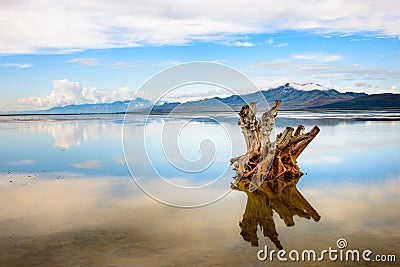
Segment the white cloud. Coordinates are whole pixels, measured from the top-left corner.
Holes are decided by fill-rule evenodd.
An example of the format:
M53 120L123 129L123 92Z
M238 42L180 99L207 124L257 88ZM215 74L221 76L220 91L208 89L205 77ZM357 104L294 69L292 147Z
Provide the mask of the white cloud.
M72 59L66 62L73 63L80 63L86 65L93 66L98 64L99 59L97 58L76 58Z
M259 89L264 90L272 88L275 88L279 86L285 85L286 83L290 83L294 81L290 78L280 78L282 79L269 80L265 80L257 81L256 84Z
M244 1L233 0L228 3L222 0L208 0L202 1L182 0L174 1L173 6L169 2L160 0L140 1L117 0L111 1L57 1L44 0L40 1L10 1L2 4L0 11L0 54L8 54L67 51L94 48L129 47L144 45L186 44L192 41L218 41L230 39L229 37L257 33L270 33L288 30L303 30L328 36L336 34L348 35L354 33L374 32L376 36L400 36L400 18L397 1L387 0L362 0L346 1L342 0L320 1L309 0L299 1L261 0Z
M242 42L244 41L237 41L233 43L232 42L232 46L241 47L251 47L255 46L254 43L253 43L246 41Z
M278 48L287 46L288 44L288 42L284 42L286 43L280 43L273 46L277 48Z
M4 64L0 64L0 66L8 67L19 68L23 69L28 68L30 68L34 65L27 63L2 63Z
M266 39L265 43L271 45L274 43L274 39L272 38L271 38L267 40Z
M294 64L290 61L286 60L274 60L276 61L271 61L261 62L254 65L256 67L266 67L270 69L280 69L289 67L293 65Z
M116 62L110 65L114 68L119 69L128 69L137 68L141 66L143 66L143 64L133 63L125 62L121 61L117 61L119 62Z
M186 88L179 89L171 91L165 96L164 96L162 100L172 102L176 101L183 102L200 100L205 98L222 97L226 97L232 95L232 92L228 91L224 89L211 86L207 87L208 86L197 85L198 88L194 88L197 86L186 86Z
M280 79L280 84L272 83L275 85L282 85L287 82L308 83L310 82L322 84L330 88L334 88L342 92L350 91L372 93L398 92L398 85L397 83L400 79L400 71L391 69L387 67L382 67L368 66L357 64L348 65L338 64L332 64L329 62L322 62L307 60L305 58L310 59L317 59L316 55L301 55L297 57L305 60L291 60L283 59L272 61L261 62L253 65L255 67L264 67L269 69L270 73L274 71L280 74L285 73L286 79ZM391 81L393 86L383 85L381 81ZM269 88L267 85L262 88ZM261 84L266 83L262 80Z
M323 56L321 59L322 62L331 62L338 61L344 58L342 57L344 56L338 55L326 55L328 56Z
M226 59L214 59L216 60L212 60L209 62L224 64L225 64L229 61Z
M287 46L289 44L288 42L284 42L280 43L274 45L273 44L275 43L275 40L272 38L269 39L264 42L269 45L273 45L273 47L274 47L278 48Z
M63 106L73 104L81 104L90 103L94 104L101 103L107 103L122 100L128 100L134 98L134 91L126 87L122 87L116 90L102 90L95 87L90 89L82 86L79 82L71 82L66 79L61 80L56 80L52 81L53 87L51 94L47 96L22 98L17 100L19 104L27 105L31 105L30 109L45 108L49 108L57 106Z
M364 87L368 85L366 82L358 81L357 82L356 81L354 85L357 87Z
M332 62L337 61L343 59L343 56L339 55L330 55L312 54L297 54L299 55L294 55L290 56L294 59L303 60L309 60L321 62Z
M392 93L399 93L398 91L391 89L394 87L382 87L377 85L367 84L367 86L365 87L343 87L339 89L339 91L344 92L364 92L369 94L373 94Z
M332 74L337 75L339 74L347 77L357 78L362 77L366 77L371 80L379 80L391 78L396 79L400 79L400 71L395 71L385 67L364 66L359 64L347 65L336 65L324 63L315 63L311 64L305 64L301 65L301 72Z
M372 39L370 38L354 38L349 41L351 42L366 41L368 41Z
M144 64L126 62L122 61L117 61L117 62L110 64L100 64L104 66L109 66L113 68L120 69L127 69L136 68L141 66ZM99 65L99 61L102 59L96 58L74 58L66 62L73 63L79 63L84 65L93 66Z

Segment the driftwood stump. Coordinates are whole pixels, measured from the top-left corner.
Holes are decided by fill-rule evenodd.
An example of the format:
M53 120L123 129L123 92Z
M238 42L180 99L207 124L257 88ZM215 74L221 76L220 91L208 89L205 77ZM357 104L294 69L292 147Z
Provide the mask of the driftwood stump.
M283 132L278 134L275 141L269 140L272 132L277 111L281 101L277 100L269 111L264 113L260 123L256 117L256 103L252 102L248 105L243 106L239 114L239 121L246 143L247 151L244 155L230 159L236 172L235 181L231 186L232 189L246 192L248 198L243 218L239 224L243 239L249 242L254 246L258 246L257 230L260 226L264 236L268 237L279 250L283 248L278 238L272 214L275 210L288 227L295 224L293 219L294 215L305 218L320 221L320 216L317 212L297 189L296 185L302 175L296 160L301 153L320 131L316 125L307 133L303 133L305 128L300 124L296 130L288 126Z
M272 132L277 111L281 101L277 100L269 111L264 113L259 123L256 117L256 103L253 102L248 105L243 106L239 114L239 121L246 143L247 151L244 155L233 158L230 161L236 171L235 182L231 184L232 189L253 192L267 186L275 193L281 192L289 183L296 184L303 174L300 170L297 164L297 158L321 130L315 125L308 133L303 133L306 127L299 125L296 130L288 126L283 132L278 134L275 141L270 141L270 136Z

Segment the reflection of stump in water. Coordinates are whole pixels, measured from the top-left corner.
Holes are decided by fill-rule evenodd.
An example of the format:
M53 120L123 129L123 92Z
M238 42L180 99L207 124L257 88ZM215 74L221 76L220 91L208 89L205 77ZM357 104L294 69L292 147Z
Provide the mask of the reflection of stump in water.
M239 224L241 230L241 234L244 240L250 242L252 246L258 246L258 242L257 231L259 225L264 236L269 238L275 244L277 248L281 249L283 248L278 238L278 234L275 228L275 224L273 220L273 211L269 205L268 200L265 195L261 194L253 193L249 193L247 202L245 212L243 216L243 220Z
M306 147L315 137L320 130L316 125L309 133L303 133L305 126L299 125L295 131L292 127L287 127L283 133L278 134L276 140L271 143L270 138L280 101L278 99L269 111L264 113L259 123L256 118L256 103L243 106L239 114L239 122L246 141L247 151L244 155L230 159L236 170L235 182L231 185L232 189L247 192L248 200L242 222L240 222L241 234L245 240L250 242L254 246L258 246L257 227L260 226L265 236L270 238L279 250L283 248L278 238L272 215L274 209L289 227L294 225L293 216L297 215L308 219L312 218L317 222L321 217L296 188L297 183L303 174L297 164L297 158Z
M295 224L293 218L294 215L308 219L312 218L315 221L319 221L320 217L316 210L314 209L297 189L295 185L283 188L285 189L281 193L276 193L264 186L260 187L256 192L245 191L248 197L245 211L242 220L239 224L241 228L241 234L244 240L250 242L252 246L258 246L257 230L259 226L262 231L264 236L269 238L276 246L279 250L283 248L278 238L278 233L276 232L275 225L273 218L273 211L276 211L287 226L294 226Z

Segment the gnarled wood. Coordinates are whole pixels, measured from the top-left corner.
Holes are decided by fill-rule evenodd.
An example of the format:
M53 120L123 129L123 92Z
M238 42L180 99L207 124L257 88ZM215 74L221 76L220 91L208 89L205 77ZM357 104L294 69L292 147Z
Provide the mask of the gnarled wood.
M296 185L303 174L297 164L297 159L307 146L316 136L320 130L316 125L308 133L304 133L305 127L300 125L295 129L287 126L283 132L278 134L275 141L269 140L272 132L277 111L281 101L277 100L269 111L263 114L260 123L256 118L256 102L243 106L239 114L239 122L246 142L247 150L244 155L232 158L230 161L236 171L235 182L231 184L232 189L246 192L248 199L245 212L243 216L243 220L239 223L242 237L254 246L258 246L257 228L260 227L264 235L270 239L279 250L283 248L278 238L272 214L274 209L287 226L294 226L293 215L319 221L320 217L316 211L297 189Z
M305 126L299 125L296 130L288 126L283 132L278 134L275 141L270 141L270 136L272 132L277 111L281 101L277 99L271 109L263 114L260 122L257 121L256 114L256 103L253 102L248 105L243 106L239 114L239 122L246 142L247 150L244 155L232 158L230 161L233 165L236 172L235 181L232 185L232 188L241 188L253 193L262 185L264 181L269 181L274 184L274 188L279 191L282 190L282 182L292 182L294 185L303 174L300 170L296 161L299 156L320 131L317 126L313 127L310 132L304 133Z

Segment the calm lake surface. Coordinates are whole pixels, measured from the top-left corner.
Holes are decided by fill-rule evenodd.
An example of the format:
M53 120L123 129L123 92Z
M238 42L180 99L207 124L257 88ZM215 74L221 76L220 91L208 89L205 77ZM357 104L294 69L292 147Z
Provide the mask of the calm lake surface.
M258 247L254 247L242 237L239 225L246 207L247 194L229 189L234 173L228 159L245 153L245 143L235 114L204 114L199 116L181 114L170 117L163 115L154 115L148 118L142 115L104 115L66 116L0 116L0 266L272 266L398 266L394 262L332 262L327 259L322 262L260 262L256 253L266 245L271 249L276 249L273 242L258 231ZM304 125L307 131L316 124L322 130L298 159L298 165L305 174L296 187L322 218L317 222L294 216L295 226L288 227L275 211L273 217L280 242L286 251L312 249L319 251L331 247L337 249L336 242L340 237L346 239L348 249L370 250L375 254L395 255L398 263L400 243L400 134L400 112L334 112L326 113L280 112L276 121L276 134L288 126Z

